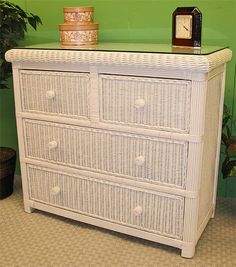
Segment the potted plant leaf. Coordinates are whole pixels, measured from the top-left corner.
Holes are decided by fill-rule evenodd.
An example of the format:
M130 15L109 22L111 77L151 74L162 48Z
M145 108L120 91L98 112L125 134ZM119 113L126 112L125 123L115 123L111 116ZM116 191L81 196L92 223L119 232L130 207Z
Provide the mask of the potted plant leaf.
M29 13L25 12L21 7L15 4L8 1L4 1L0 0L0 90L8 88L7 82L8 78L10 78L12 74L11 64L5 61L5 52L10 49L18 45L19 41L24 39L28 24L36 30L38 25L42 23L41 19L36 15ZM8 147L4 147L0 146L0 199L4 199L12 193L13 189L13 183L15 168L16 157L16 153L14 149Z
M236 137L233 133L236 129L236 121L233 117L232 113L229 108L225 105L224 106L223 118L222 131L222 142L224 146L224 151L225 155L221 170L222 172L223 178L232 177L236 177Z
M8 1L4 1L0 0L0 59L0 89L5 89L8 87L6 82L8 78L12 75L11 68L11 64L5 61L5 57L4 56L6 51L16 46L20 40L24 39L28 24L36 30L38 25L42 23L41 19L36 15L26 12L19 6Z

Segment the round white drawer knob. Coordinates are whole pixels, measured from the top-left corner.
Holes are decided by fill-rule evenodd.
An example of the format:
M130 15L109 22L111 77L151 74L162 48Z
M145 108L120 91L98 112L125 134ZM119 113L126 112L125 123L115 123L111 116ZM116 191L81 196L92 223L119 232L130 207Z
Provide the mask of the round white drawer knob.
M138 207L135 207L133 211L135 216L138 216L142 214L143 210L141 206L136 206Z
M46 98L49 99L53 99L55 96L55 91L51 90L48 90L46 93Z
M141 98L137 99L135 101L135 108L140 109L144 107L145 105L145 100Z
M61 190L59 186L56 186L52 188L51 191L52 195L56 196L57 195L59 194Z
M48 147L51 151L51 149L55 149L58 145L59 144L55 141L52 141L48 143Z
M143 156L139 156L135 158L135 164L139 166L142 166L143 165L145 161L145 157Z

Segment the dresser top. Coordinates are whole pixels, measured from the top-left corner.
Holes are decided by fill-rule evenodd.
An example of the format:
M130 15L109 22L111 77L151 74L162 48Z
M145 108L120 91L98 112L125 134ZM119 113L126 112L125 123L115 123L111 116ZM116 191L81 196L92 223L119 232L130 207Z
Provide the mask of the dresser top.
M62 48L58 41L57 43L41 44L37 44L24 47L19 47L7 51L5 57L7 61L15 63L27 63L77 64L88 64L91 66L103 65L104 66L131 67L137 67L157 69L176 70L180 71L184 70L189 71L207 72L229 61L232 56L231 50L227 48L214 46L203 47L200 49L173 47L171 45L155 44L127 43L101 43L95 46L71 47Z
M115 52L124 52L147 53L177 54L200 55L208 55L221 50L225 49L227 47L213 46L203 46L199 49L200 48L182 47L174 47L170 44L166 44L144 43L123 43L101 42L97 45L93 45L85 46L87 45L77 46L69 46L63 47L59 42L47 43L30 45L21 47L17 47L17 49L36 49L45 50L43 49L52 50L63 50L86 51L92 51Z

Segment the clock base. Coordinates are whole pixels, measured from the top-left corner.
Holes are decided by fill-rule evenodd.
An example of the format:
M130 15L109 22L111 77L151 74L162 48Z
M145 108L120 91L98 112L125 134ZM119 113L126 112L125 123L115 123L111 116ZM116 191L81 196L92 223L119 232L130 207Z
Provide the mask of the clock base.
M180 46L172 45L172 52L175 53L191 54L201 54L201 47L196 47L184 46Z

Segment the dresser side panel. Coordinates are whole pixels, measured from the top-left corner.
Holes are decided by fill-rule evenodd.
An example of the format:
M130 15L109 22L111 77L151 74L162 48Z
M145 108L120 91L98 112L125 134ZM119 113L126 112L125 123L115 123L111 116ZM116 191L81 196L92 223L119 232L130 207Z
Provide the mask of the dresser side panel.
M206 105L205 120L205 130L204 139L203 154L202 165L201 180L199 196L199 206L198 229L203 222L211 209L213 204L212 201L216 188L214 185L216 181L217 177L215 177L215 170L218 169L218 163L217 158L219 151L218 146L221 144L218 144L219 117L221 108L222 86L222 79L224 79L224 74L220 74L209 80L207 91Z

